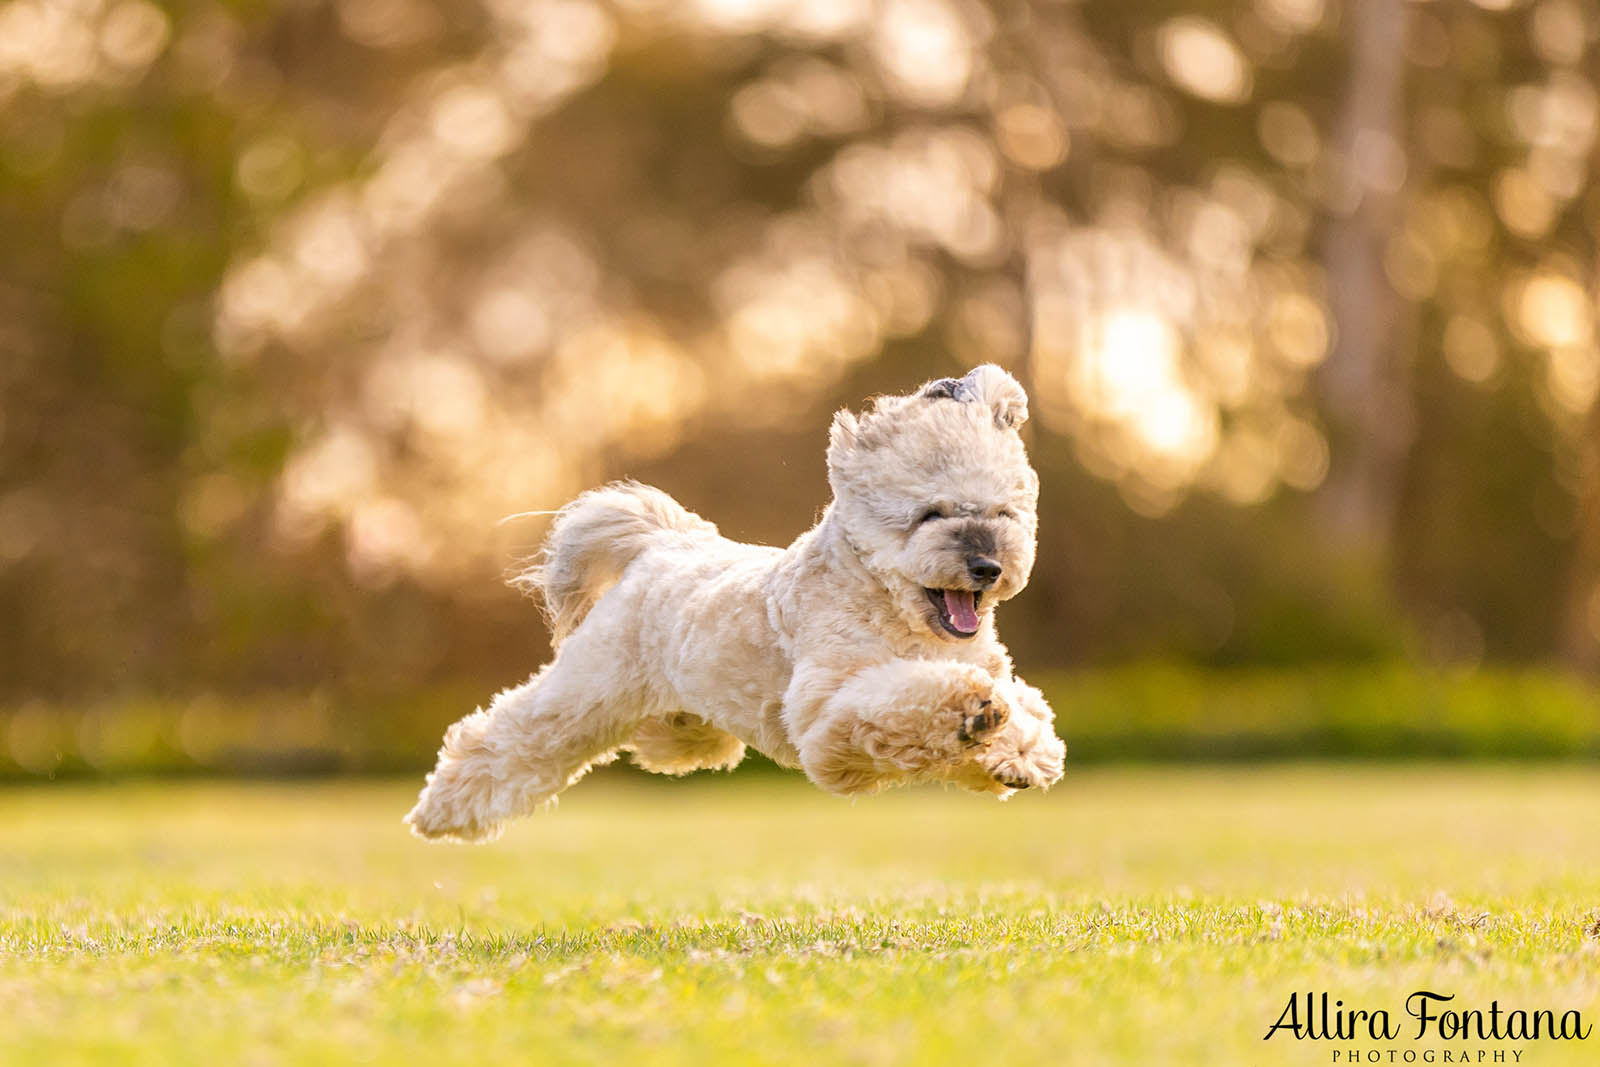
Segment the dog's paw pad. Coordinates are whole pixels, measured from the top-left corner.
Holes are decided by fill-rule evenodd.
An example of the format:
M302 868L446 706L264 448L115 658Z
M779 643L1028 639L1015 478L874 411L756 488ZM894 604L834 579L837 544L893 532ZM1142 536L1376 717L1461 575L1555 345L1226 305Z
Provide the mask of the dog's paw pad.
M1048 788L1061 778L1063 749L1059 741L1038 743L1021 750L1008 743L1011 739L1007 736L977 755L977 763L999 784L1009 789L1018 790L1034 787Z
M1047 770L1043 772L1031 766L1022 758L1013 757L985 768L993 779L1001 785L1009 789L1018 790L1026 789L1036 785L1043 787L1052 783L1054 777Z
M991 700L983 700L980 704L977 712L964 718L958 731L958 737L965 745L974 746L980 744L1008 720L1009 712L1005 705Z

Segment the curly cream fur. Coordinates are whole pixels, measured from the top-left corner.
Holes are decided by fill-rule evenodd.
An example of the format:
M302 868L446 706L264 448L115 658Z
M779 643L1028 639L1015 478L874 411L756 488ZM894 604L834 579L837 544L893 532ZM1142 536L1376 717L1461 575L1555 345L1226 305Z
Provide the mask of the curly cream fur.
M836 793L857 794L911 781L945 781L1005 798L1016 788L1047 787L1059 779L1064 751L1043 696L1017 678L994 629L993 607L1024 588L1034 559L1038 484L1017 431L1027 417L1026 396L1013 377L987 365L963 377L928 383L911 395L880 398L862 415L841 411L834 419L827 456L833 499L818 524L785 549L733 543L658 489L622 482L583 494L558 513L540 560L518 582L541 593L555 639L552 663L447 730L437 764L407 821L420 836L480 839L492 836L505 820L527 813L624 749L648 770L674 774L737 765L747 744ZM958 635L942 622L937 590L981 590L976 633ZM980 556L999 565L998 578L976 578L972 561Z

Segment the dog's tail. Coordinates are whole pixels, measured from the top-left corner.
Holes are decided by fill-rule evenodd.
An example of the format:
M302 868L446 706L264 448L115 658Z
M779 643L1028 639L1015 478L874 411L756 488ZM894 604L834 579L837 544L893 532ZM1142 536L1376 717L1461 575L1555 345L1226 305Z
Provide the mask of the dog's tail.
M532 565L511 579L514 586L540 597L551 629L553 644L558 644L580 624L601 596L619 580L626 566L662 533L717 535L717 527L685 509L665 492L631 481L614 483L584 493L558 511L542 549Z

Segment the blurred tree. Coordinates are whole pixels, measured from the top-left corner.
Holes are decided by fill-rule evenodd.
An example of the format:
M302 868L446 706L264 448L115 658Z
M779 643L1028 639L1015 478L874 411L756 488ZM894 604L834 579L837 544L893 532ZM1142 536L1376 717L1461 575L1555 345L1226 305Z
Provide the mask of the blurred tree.
M1600 398L1592 400L1576 445L1575 472L1576 494L1574 524L1576 528L1575 545L1562 625L1560 651L1566 664L1576 670L1589 674L1600 672ZM1600 308L1600 264L1596 265L1593 277L1596 285L1595 305ZM1600 156L1600 140L1596 153Z
M1353 0L1347 11L1348 68L1328 165L1330 179L1324 257L1328 278L1328 300L1337 335L1322 373L1324 406L1333 434L1332 464L1322 494L1327 502L1331 531L1351 551L1372 555L1386 550L1393 522L1400 477L1412 429L1411 402L1405 379L1414 330L1384 270L1385 249L1396 228L1409 171L1416 186L1419 158L1408 156L1403 126L1408 18L1404 0Z
M540 531L536 518L494 523L622 472L655 478L739 534L783 540L821 503L820 429L830 406L982 359L1007 363L1028 379L1047 498L1029 653L1040 660L1164 652L1238 660L1413 652L1442 659L1592 655L1598 534L1578 516L1596 387L1596 7L1578 0L1404 5L1395 0L1214 0L1188 5L742 0L493 0L442 8L417 0L360 0L160 9L142 0L0 1L0 220L16 238L0 250L0 611L12 621L0 651L5 688L301 684L345 675L385 685L525 665L522 609L492 579Z

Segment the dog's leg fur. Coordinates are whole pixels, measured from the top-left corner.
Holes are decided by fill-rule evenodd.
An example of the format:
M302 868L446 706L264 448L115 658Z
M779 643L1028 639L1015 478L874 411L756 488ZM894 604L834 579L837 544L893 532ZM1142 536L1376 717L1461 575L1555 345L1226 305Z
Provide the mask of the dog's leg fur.
M528 813L578 780L595 764L608 762L646 713L644 696L624 671L612 670L604 648L608 633L581 629L564 642L554 661L525 683L500 693L488 707L464 718L447 731L437 765L406 821L420 837L480 840L492 837L505 820ZM596 662L608 663L606 670L583 669Z
M745 756L745 745L735 737L713 726L701 717L683 712L646 719L634 731L624 748L632 751L634 762L643 769L659 774L682 775L705 769L732 770Z
M830 791L845 794L867 793L913 779L949 780L990 792L1005 793L1008 787L988 776L981 785L962 772L977 748L1004 725L1012 711L1008 702L997 691L993 679L978 667L946 661L896 660L869 668L847 678L825 698L810 725L803 730L799 747L802 766L813 782Z
M1013 676L996 683L996 690L1011 707L1011 713L1003 728L994 732L974 757L975 764L994 779L1013 790L1034 787L1047 788L1061 777L1065 746L1054 730L1054 713L1039 691Z

